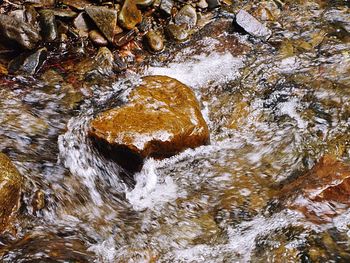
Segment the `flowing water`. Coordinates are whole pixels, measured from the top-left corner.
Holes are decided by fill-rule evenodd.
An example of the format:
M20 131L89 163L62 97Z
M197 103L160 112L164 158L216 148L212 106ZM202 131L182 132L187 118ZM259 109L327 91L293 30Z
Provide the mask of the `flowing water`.
M48 78L34 79L21 77L5 78L1 81L0 122L0 149L9 155L26 179L21 214L15 224L16 234L0 237L0 255L3 262L348 262L350 258L350 210L336 217L329 223L320 225L308 221L301 213L287 209L279 199L281 186L308 170L326 153L330 153L346 163L350 163L350 49L349 38L350 17L346 1L335 1L333 5L320 1L298 1L278 22L270 23L274 33L269 43L225 29L232 21L225 18L216 18L206 29L180 48L172 48L163 60L153 57L146 66L134 71L130 70L115 82L80 87L80 94L67 80L69 76L55 68L48 70ZM87 137L88 122L100 111L123 104L129 91L146 75L166 75L177 79L193 88L202 106L202 112L211 130L211 143L163 160L147 159L141 171L133 176L99 153ZM38 191L45 193L45 208L37 211L31 201ZM265 1L278 14L278 1Z

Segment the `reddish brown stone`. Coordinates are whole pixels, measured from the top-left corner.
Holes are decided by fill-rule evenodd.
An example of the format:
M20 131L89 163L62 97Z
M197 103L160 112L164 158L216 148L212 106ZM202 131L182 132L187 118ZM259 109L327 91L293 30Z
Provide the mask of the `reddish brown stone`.
M287 207L296 210L300 211L311 221L319 223L329 222L334 216L338 215L348 209L350 205L350 166L342 162L337 160L333 156L326 155L308 172L293 182L287 185L282 188L283 195L287 198Z
M11 163L10 159L4 154L0 152L0 201L1 199L0 208L0 233L5 230L10 220L10 217L12 214L18 207L22 182L22 177L19 173L15 166Z
M118 152L125 159L132 159L130 153L139 157L134 160L136 165L137 159L139 160L149 156L160 158L171 156L188 148L195 148L208 142L209 138L209 130L202 116L199 104L194 94L191 89L180 82L172 78L164 76L150 76L143 78L143 83L132 91L129 97L129 102L124 106L106 111L97 116L91 123L90 136L98 142L103 144L106 149L108 144L114 147L109 150Z

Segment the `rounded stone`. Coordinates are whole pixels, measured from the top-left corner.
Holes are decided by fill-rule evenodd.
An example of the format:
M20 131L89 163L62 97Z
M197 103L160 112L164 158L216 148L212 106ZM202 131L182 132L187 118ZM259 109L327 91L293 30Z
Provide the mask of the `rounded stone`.
M193 28L197 23L197 14L195 8L190 5L185 5L185 6L180 9L180 10L176 15L174 19L176 25L185 25L189 28Z
M171 38L177 41L182 42L188 39L189 35L189 32L185 25L181 25L169 24L167 28L167 31Z
M159 52L163 50L164 48L164 44L163 37L158 33L154 31L150 31L145 35L145 39L147 44L151 50L155 52Z

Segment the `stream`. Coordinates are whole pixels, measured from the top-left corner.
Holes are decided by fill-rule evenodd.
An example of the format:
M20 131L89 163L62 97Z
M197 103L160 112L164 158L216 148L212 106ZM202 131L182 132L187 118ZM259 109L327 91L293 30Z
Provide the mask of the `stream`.
M15 223L16 235L4 234L0 239L0 257L2 262L239 262L350 262L350 209L340 213L329 222L321 224L310 221L300 212L286 207L280 197L281 187L311 169L323 155L331 154L346 164L350 164L350 19L348 3L326 4L322 1L296 1L295 6L279 16L280 21L269 24L273 34L269 42L230 30L233 20L225 13L214 18L190 40L178 47L174 46L163 55L153 55L147 63L136 69L129 69L118 78L80 86L81 93L68 82L69 74L55 66L48 68L41 78L19 76L0 79L0 149L9 155L25 179L20 216ZM163 75L175 78L193 89L201 105L203 115L210 129L210 144L187 150L172 157L160 160L151 158L146 159L141 171L131 175L96 150L88 137L89 121L101 111L124 104L128 93L139 83L141 78L150 75ZM39 191L45 194L45 208L37 210L32 201Z

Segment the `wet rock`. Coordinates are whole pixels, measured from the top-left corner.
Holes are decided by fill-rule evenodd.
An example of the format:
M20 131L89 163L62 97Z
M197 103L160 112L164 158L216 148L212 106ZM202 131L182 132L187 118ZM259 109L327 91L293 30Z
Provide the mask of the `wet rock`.
M108 42L100 32L96 30L93 30L89 32L89 37L90 39L95 45L100 46L105 46L109 43Z
M7 16L9 15L4 15L0 14L0 42L3 44L7 44L12 46L14 43L25 49L33 49L41 38L37 29L33 26L31 24L25 23L13 17Z
M9 12L8 15L15 18L20 21L25 22L25 11L23 10L16 10Z
M67 9L56 9L52 10L55 16L61 18L71 19L76 17L78 14L75 12L71 10Z
M0 92L1 98L7 98L0 101L0 127L1 127L10 134L13 131L20 131L19 135L23 138L28 138L38 136L42 136L47 133L49 127L48 123L34 115L23 105L19 103L18 99L8 93L6 89L1 89Z
M180 9L180 10L176 15L174 19L176 25L185 25L189 28L194 28L192 27L196 26L197 20L197 14L195 8L194 8L190 5L185 5L184 7Z
M4 65L0 63L0 75L7 75L8 74L8 70L7 69Z
M149 32L147 31L151 30L152 24L152 19L149 17L144 17L142 21L138 26L138 30L141 32Z
M181 25L169 24L167 28L167 32L169 36L173 39L177 41L182 42L188 39L189 35L189 31L186 29L186 25Z
M145 39L147 44L151 50L155 52L159 52L163 50L164 48L164 42L162 36L158 33L154 31L150 31L145 35Z
M51 7L55 5L56 4L56 0L27 0L24 2L29 3L30 3L34 5L34 6L41 7Z
M73 21L73 24L78 31L79 36L82 37L88 37L89 27L86 16L87 16L86 13L81 12Z
M1 199L0 208L0 233L5 229L9 222L10 215L17 209L20 200L20 196L22 181L22 177L16 168L12 163L10 159L4 154L0 152L0 201Z
M159 8L160 8L161 11L165 14L169 16L171 15L172 9L174 5L174 2L171 0L162 0Z
M337 160L333 156L326 155L308 172L282 188L282 193L287 199L286 204L288 208L300 211L310 220L317 223L329 222L332 218L348 209L350 205L350 166L342 162Z
M326 20L332 23L339 23L349 34L350 32L350 15L348 9L343 9L345 10L330 10L326 12L325 13L323 16Z
M89 1L87 0L62 0L62 3L73 8L81 11L85 9L88 5L89 6L93 4Z
M115 54L114 59L114 64L115 62L114 69L117 72L121 72L127 69L127 67L126 63L122 60L118 54Z
M135 0L125 0L125 1L121 10L119 14L119 24L126 29L133 29L137 24L141 23L142 19L142 15L140 10L137 8Z
M35 8L31 5L27 5L26 7L25 5L25 18L26 22L27 22L32 25L36 27L38 22L38 19L39 15Z
M53 11L51 10L41 10L40 13L40 18L41 34L44 39L49 42L51 42L58 38L58 34L57 25L55 15Z
M196 5L197 5L197 7L204 9L208 7L208 3L204 0L200 0Z
M9 63L9 72L12 73L21 73L27 75L34 75L41 67L46 60L47 56L47 50L46 48L42 48L29 55L25 55L25 54L21 55L13 60Z
M38 211L42 210L45 206L45 193L43 191L39 190L38 189L35 193L33 198L32 201L33 212L36 213Z
M142 84L134 89L130 94L128 103L124 106L103 112L92 120L89 134L94 140L101 150L115 160L122 166L127 169L133 171L140 169L142 164L142 159L150 156L158 158L168 157L173 155L188 148L194 148L207 143L209 140L209 130L201 114L200 107L191 89L180 82L172 78L164 76L149 76L143 78Z
M11 243L5 251L0 251L0 255L4 258L10 258L12 262L28 262L35 263L44 262L48 263L59 262L96 262L95 256L88 249L84 241L76 238L71 232L60 231L57 233L53 233L48 230L44 231L37 230L33 230L27 232L22 238Z
M107 76L113 74L114 62L114 57L111 51L106 47L101 47L98 52L95 58L94 59L97 66L96 70L99 74Z
M114 39L114 45L121 47L125 45L133 39L134 39L137 34L137 33L136 29L134 29L127 32L124 32L116 35Z
M220 6L220 4L219 0L206 0L207 4L208 4L208 8L211 9L212 9L216 8Z
M136 5L140 7L148 7L152 5L154 1L155 0L136 0Z
M104 7L90 6L86 8L85 9L85 10L90 17L95 23L101 32L107 39L110 43L113 43L113 39L115 34L119 32L117 32L117 16L118 14L116 10L111 9Z
M236 16L234 26L239 29L242 30L255 37L258 37L263 39L266 40L270 37L272 33L270 29L269 29L246 11L244 10L240 10Z

